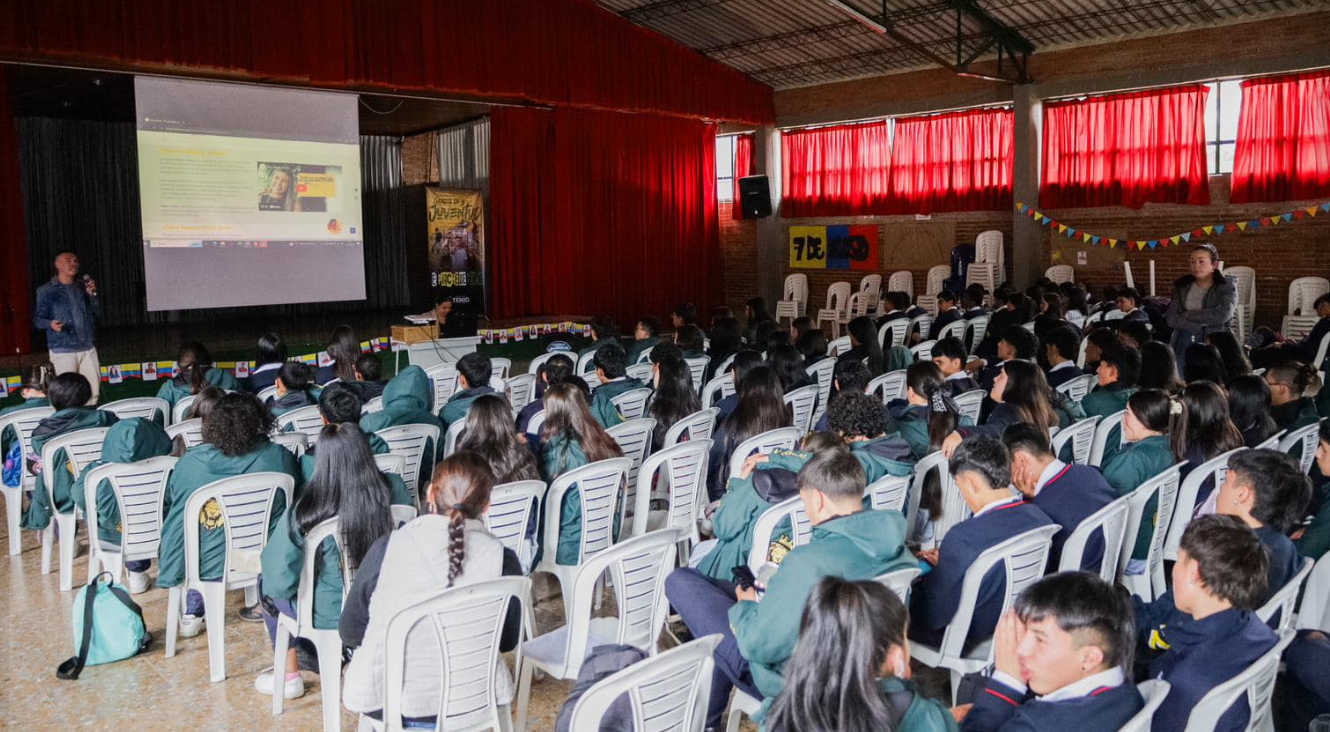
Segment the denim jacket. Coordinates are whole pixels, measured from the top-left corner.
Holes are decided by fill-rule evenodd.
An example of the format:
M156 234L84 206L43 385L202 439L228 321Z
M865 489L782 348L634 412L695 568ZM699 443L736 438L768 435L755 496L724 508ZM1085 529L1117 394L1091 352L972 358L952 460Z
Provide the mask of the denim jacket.
M38 289L36 307L33 318L33 327L47 331L48 350L57 353L71 353L95 348L96 322L101 317L102 307L98 298L87 295L82 283L77 281L69 285L63 285L56 276ZM60 320L63 324L62 331L57 332L50 328L52 320Z

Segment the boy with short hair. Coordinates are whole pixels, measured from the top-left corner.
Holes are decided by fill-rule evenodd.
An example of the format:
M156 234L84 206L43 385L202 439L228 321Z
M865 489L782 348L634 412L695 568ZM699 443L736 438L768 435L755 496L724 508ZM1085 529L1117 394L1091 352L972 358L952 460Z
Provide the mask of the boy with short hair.
M537 381L537 396L526 406L520 412L517 419L517 425L520 433L527 434L528 441L532 444L539 444L538 435L531 434L528 429L531 420L536 414L544 409L543 400L544 393L548 388L572 376L575 365L572 355L558 354L548 359L538 368Z
M357 358L354 365L356 380L352 384L348 384L360 398L363 403L382 395L385 385L381 378L381 364L377 355L366 353Z
M489 357L477 352L464 355L457 363L458 389L440 411L439 416L445 430L455 422L465 419L467 411L472 403L479 397L496 393L489 383L492 375L492 363Z
M1080 341L1080 337L1071 328L1059 326L1048 331L1043 340L1044 355L1048 365L1046 373L1049 386L1054 388L1084 374L1076 364Z
M638 363L643 352L657 345L660 341L659 335L661 324L657 318L651 317L644 317L637 322L634 334L635 339L626 352L625 362L630 365Z
M596 350L593 359L600 385L595 389L589 407L592 415L605 429L624 422L623 417L611 400L627 391L645 387L641 382L626 377L625 351L616 343L610 343Z
M316 404L316 400L309 390L312 384L313 372L309 366L299 361L287 361L282 365L274 382L277 392L276 396L268 398L266 405L275 418L289 411Z
M578 351L579 358L598 349L611 342L617 342L615 325L608 316L595 316L589 324L589 333L592 343Z
M954 397L962 393L980 388L978 383L965 368L968 357L963 343L956 336L938 340L931 350L931 359L941 370L945 378L945 385L950 396Z
M928 337L929 339L936 340L944 327L963 318L956 306L957 296L949 290L944 290L937 295L938 315L933 321Z
M997 378L1006 362L1014 359L1033 360L1037 354L1038 340L1034 334L1021 325L1012 325L1003 330L997 343L998 363L985 366L979 374L978 383L984 391L991 392Z

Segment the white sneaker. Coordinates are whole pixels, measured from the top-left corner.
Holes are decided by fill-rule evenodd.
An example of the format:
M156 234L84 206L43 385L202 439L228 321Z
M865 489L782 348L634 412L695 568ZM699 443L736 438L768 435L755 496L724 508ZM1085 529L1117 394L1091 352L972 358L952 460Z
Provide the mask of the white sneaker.
M201 616L186 614L181 616L179 626L178 633L179 637L188 638L197 636L202 632L204 625L204 618Z
M297 675L293 678L289 678L285 682L283 692L285 699L290 700L302 697L306 691L302 676ZM257 676L254 683L255 689L264 695L272 696L274 687L274 676L273 669L269 668Z
M149 575L145 572L137 572L131 571L128 573L129 577L128 587L131 595L138 595L148 591L150 584L150 580Z

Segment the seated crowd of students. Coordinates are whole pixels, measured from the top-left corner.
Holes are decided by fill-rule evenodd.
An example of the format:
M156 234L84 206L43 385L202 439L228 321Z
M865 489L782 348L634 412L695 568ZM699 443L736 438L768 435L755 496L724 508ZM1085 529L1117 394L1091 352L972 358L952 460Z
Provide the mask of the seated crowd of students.
M54 408L32 436L33 454L56 435L109 425L100 463L130 462L168 454L179 457L166 489L156 586L170 588L184 582L185 521L200 521L200 576L217 579L225 554L221 507L210 501L196 519L183 513L190 495L214 480L261 471L285 473L296 483L291 506L279 495L272 508L258 605L240 612L276 637L277 615L293 616L307 535L324 520L338 516L342 554L328 540L315 561L314 627L337 628L350 653L343 693L346 708L381 719L387 623L396 612L450 587L530 572L546 551L561 565L578 564L583 505L575 486L558 505L557 546L541 546L534 524L521 551L504 548L481 521L495 486L519 480L552 481L579 467L625 454L608 430L624 420L612 398L645 386L653 392L644 413L656 421L652 448L661 450L671 427L703 408L689 358L709 357L704 379L732 376L734 393L719 399L706 476L706 536L665 582L665 595L692 637L719 634L706 727L718 728L735 689L762 703L756 718L768 730L1011 730L1118 729L1145 706L1135 683L1160 678L1171 686L1151 729L1180 732L1206 691L1244 670L1277 644L1277 633L1254 612L1330 546L1330 506L1319 483L1330 473L1330 421L1321 424L1312 479L1294 456L1257 447L1279 432L1315 424L1330 411L1318 401L1319 367L1271 357L1302 352L1279 342L1251 353L1225 332L1188 346L1182 375L1171 347L1154 339L1141 297L1129 288L1110 293L1123 318L1095 321L1083 287L942 293L930 331L909 333L909 342L934 340L924 361L891 339L886 325L913 312L908 294L885 293L882 316L851 319L848 351L829 354L825 334L807 317L780 326L757 297L747 303L744 322L718 307L704 335L695 307L682 303L671 314L672 335L654 318L641 318L626 343L607 318L596 318L582 354L553 354L539 368L534 399L517 414L491 385L491 360L478 352L458 359L456 390L436 406L430 377L408 365L386 383L349 328L338 328L327 348L333 362L317 371L288 357L280 335L259 338L259 366L244 380L216 367L203 344L186 342L178 353L179 372L158 393L171 404L195 396L190 416L202 419L202 443L188 449L156 423L88 407L90 384L41 364L25 373L22 407ZM1190 516L1165 593L1149 602L1098 579L1108 548L1102 531L1085 542L1079 564L1059 573L1067 540L1088 518L1177 464L1184 472L1237 448L1222 480L1208 480L1179 514ZM996 566L981 578L963 646L992 642L992 672L968 681L954 706L924 696L911 676L911 644L938 648L960 610L967 573L981 554L1011 539L1046 527L1051 533L1045 577L1025 587L1005 616L1006 573ZM1330 711L1330 639L1305 632L1290 646L1282 688L1293 725ZM823 417L795 448L747 457L738 473L730 472L735 449L747 439L792 424L786 394L815 382L810 367L828 357L836 360ZM95 506L86 506L83 477L29 455L29 472L54 471L53 500L35 490L21 526L35 531L76 506L97 512L102 541L118 541L119 514L109 485L98 486ZM460 421L466 425L453 454L428 444L417 483L379 471L372 456L390 451L380 430L421 423L444 430ZM439 680L436 645L407 643L408 676L401 711L409 724L432 725ZM1052 433L1083 419L1122 413L1098 467L1078 463L1051 448ZM949 481L930 471L905 510L874 510L867 488L885 477L912 477L918 462L940 451ZM317 441L301 458L271 440L277 416L313 404L323 418ZM254 680L259 692L296 698L305 692L301 670L319 672L310 649L297 642L285 665ZM777 525L763 557L750 557L758 516L797 495L812 529L802 542L790 518ZM1143 510L1124 572L1142 575L1158 521L1155 498ZM935 339L947 323L988 315L988 332L971 354L968 337ZM180 635L201 633L206 615L202 596L191 590L181 606ZM875 376L903 371L903 396L886 400L865 391ZM920 572L904 597L873 580L901 569ZM1220 729L1242 729L1251 713L1243 699L1224 714ZM516 645L523 610L513 606L504 625L502 649ZM1077 401L1056 388L1088 373L1098 382ZM978 423L957 406L956 396L984 391ZM148 590L148 562L128 566L131 593ZM495 691L502 702L513 697L513 681L501 662ZM416 506L421 516L399 527L392 506ZM653 366L645 381L627 375L639 361ZM343 587L342 555L357 572L350 587ZM595 375L577 373L578 356L588 354ZM6 459L15 442L11 429L0 435ZM1262 377L1251 370L1257 358L1271 358ZM383 408L365 413L364 403L380 396ZM254 395L271 385L277 392L264 403ZM738 573L756 560L762 573Z

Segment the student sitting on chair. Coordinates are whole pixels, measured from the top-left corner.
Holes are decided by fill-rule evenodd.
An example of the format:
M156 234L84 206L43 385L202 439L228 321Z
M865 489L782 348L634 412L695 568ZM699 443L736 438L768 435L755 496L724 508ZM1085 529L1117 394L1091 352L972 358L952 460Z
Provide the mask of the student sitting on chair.
M714 502L722 497L729 474L731 456L741 443L753 437L791 424L791 412L784 400L784 390L775 371L768 366L759 364L753 366L737 383L736 395L739 399L732 414L719 422L712 436L713 444L709 456L707 485L709 500Z
M997 345L998 362L983 367L977 378L980 387L986 391L991 391L998 375L1007 364L1014 360L1033 361L1037 355L1039 342L1035 335L1022 326L1010 326L1002 333ZM975 370L982 366L981 362L974 362L973 366L967 365L967 370Z
M709 359L708 364L702 376L702 383L704 384L717 376L720 365L732 355L743 349L744 343L741 327L737 319L730 317L720 319L714 322L708 335L709 343L703 343L707 346L706 354ZM825 355L825 345L822 353Z
M355 392L347 382L335 382L322 389L318 406L323 425L348 425L357 426L361 416L362 404ZM385 473L391 488L391 504L417 506L414 494L406 485L402 477L394 473ZM317 463L316 453L322 449L322 441L317 441L306 448L300 459L301 473L305 482L309 482L314 476ZM376 443L366 434L372 455L389 454L388 446L380 440Z
M1174 465L1185 456L1185 440L1187 420L1186 406L1182 401L1157 390L1148 390L1134 393L1128 401L1122 423L1125 444L1117 454L1104 460L1102 473L1119 497L1126 495ZM1127 573L1140 574L1143 570L1157 521L1158 495L1148 501L1144 509Z
M983 423L977 426L962 425L944 440L941 448L949 457L963 441L979 436L986 436L999 440L1007 427L1019 423L1032 425L1046 436L1051 428L1059 425L1061 418L1054 405L1054 393L1048 386L1042 371L1034 364L1024 360L1014 359L1009 361L998 375L989 396L997 406Z
M501 484L524 480L540 480L540 475L530 449L524 444L524 440L514 429L510 407L505 399L498 395L485 395L476 399L467 414L466 425L457 443L456 450L473 452L485 458L495 474L496 481Z
M923 695L911 680L909 645L905 635L909 619L905 606L892 590L875 581L848 581L828 576L815 585L802 612L798 640L787 666L787 680L771 708L764 725L767 732L804 732L810 730L889 730L893 732L942 732L956 729L949 710Z
M287 412L316 404L317 400L311 392L313 371L310 366L298 361L288 361L282 365L275 380L276 396L267 398L266 405L275 418Z
M54 367L49 361L27 366L23 372L23 382L19 390L22 401L18 404L0 409L0 417L8 416L26 409L45 407L50 405L46 392L49 382L55 375ZM18 440L18 434L14 426L6 426L0 434L0 462L3 462L3 483L9 487L16 487L20 484L24 467L20 462L21 449Z
M1039 430L1030 425L1021 423L1008 426L1003 434L1003 441L1012 454L1012 486L1062 528L1053 538L1047 566L1050 573L1057 570L1065 542L1084 520L1116 499L1117 493L1096 469L1088 466L1065 463L1055 457L1048 441ZM1103 556L1104 542L1102 532L1096 532L1086 544L1079 569L1098 573Z
M961 732L1062 732L1075 729L1118 730L1145 706L1142 697L1126 674L1131 669L1134 641L1131 608L1114 588L1095 575L1083 572L1069 572L1051 575L1026 588L1017 599L1015 608L999 621L994 640L995 669L986 686L964 714Z
M569 383L562 383L550 388L545 395L546 411L539 468L542 479L551 484L562 474L593 462L623 456L622 450L591 415L585 397L577 387ZM558 548L542 547L545 551L557 549L556 560L559 564L576 565L580 553L582 504L579 491L574 486L564 494L560 515Z
M522 409L517 418L517 425L520 432L526 435L528 442L534 445L538 443L538 436L531 433L528 427L532 418L537 413L544 409L543 394L549 387L562 381L572 376L575 365L573 360L569 355L559 354L548 359L538 368L536 386L536 397Z
M698 320L697 307L693 304L686 301L675 306L671 312L670 317L672 329L677 330L685 325L692 324L696 324Z
M1086 415L1106 418L1125 409L1128 401L1137 391L1137 381L1140 371L1140 353L1129 349L1115 341L1101 349L1096 371L1099 381L1079 403ZM1114 429L1109 432L1105 445L1103 460L1104 465L1117 453L1122 440L1120 431Z
M1102 329L1095 329L1086 337L1085 356L1083 369L1088 373L1097 373L1098 366L1103 350L1109 348L1114 344L1121 344L1116 332Z
M1292 535L1299 554L1317 561L1330 550L1330 500L1325 500L1322 496L1319 506L1312 506L1313 517L1306 527L1297 530ZM1322 475L1330 475L1330 421L1321 422L1318 432L1318 445L1315 456L1317 468ZM1315 495L1311 503L1316 504Z
M439 416L445 429L458 421L465 419L467 409L480 396L496 394L495 390L489 385L492 374L492 363L489 357L476 352L464 355L457 363L458 388L440 411Z
M248 377L242 381L249 393L257 393L274 385L278 370L287 361L288 355L286 343L280 334L269 332L259 337L256 346L256 367L250 371Z
M659 319L652 317L645 317L637 322L634 332L634 340L626 352L626 361L629 365L638 363L641 358L642 353L658 344L661 340L659 336L661 325Z
M387 443L375 433L389 427L417 424L432 425L440 429L440 438L437 445L427 445L422 456L420 472L422 483L432 471L437 454L442 452L445 427L436 415L430 410L433 388L431 378L418 366L411 365L404 368L385 386L383 397L383 409L360 417L359 426L369 436L376 455L389 451Z
M937 295L938 316L933 321L927 338L931 340L937 340L943 328L952 323L962 319L961 311L957 308L957 299L955 294L949 290L944 290ZM924 339L916 337L916 341Z
M1011 490L1011 455L999 439L980 436L962 443L951 458L949 467L961 496L974 515L952 527L944 538L940 547L920 552L919 558L931 568L914 586L911 599L911 639L937 646L959 608L963 583L968 569L984 551L1013 537L1053 522L1042 510ZM992 637L1001 612L1005 590L1005 575L1001 566L995 566L982 580L966 642L967 647Z
M1235 517L1214 515L1192 520L1182 537L1177 560L1172 569L1173 598L1177 609L1185 618L1169 627L1166 642L1151 633L1148 646L1166 651L1148 665L1147 678L1167 680L1172 688L1153 718L1152 732L1183 732L1193 709L1207 692L1247 669L1277 643L1277 636L1254 612L1267 593L1268 557L1255 533ZM1245 695L1241 695L1220 719L1215 731L1234 732L1245 729L1251 713Z
M1129 349L1138 350L1147 343L1152 342L1152 334L1146 322L1138 321L1124 321L1117 330L1119 341Z
M674 341L685 359L705 356L705 336L699 327L695 325L686 325L676 330ZM774 321L764 321L771 322L774 329Z
M909 298L906 293L893 291L885 293L881 298L884 314L876 320L875 325L880 328L888 323L901 319L908 319L912 317L906 312L909 308ZM903 343L893 343L889 345L906 345Z
M935 362L921 361L909 366L906 377L906 400L892 400L888 407L888 433L897 434L909 445L913 459L918 460L939 449L946 437L963 424L973 424L971 420L962 416L947 389L948 382L942 378L942 372Z
M639 380L626 378L625 352L616 344L610 344L595 351L593 359L600 385L594 390L590 406L593 417L605 428L612 427L625 421L611 399L631 390L643 388L643 384Z
M1319 296L1313 304L1318 320L1308 335L1299 342L1284 339L1263 327L1257 329L1255 336L1266 341L1267 345L1255 348L1249 353L1252 367L1265 368L1287 361L1298 361L1304 363L1311 363L1319 350L1321 342L1330 331L1330 293Z
M182 344L177 354L178 373L161 385L156 396L167 401L172 408L179 400L191 395L195 395L208 386L217 386L229 391L234 391L238 388L236 378L228 371L214 367L212 358L206 347L200 343L192 341Z
M938 340L931 350L931 359L941 370L948 394L953 397L971 390L982 388L966 369L968 358L965 347L960 339L954 336Z
M590 321L589 328L589 333L592 343L578 351L578 357L584 356L610 343L617 343L617 329L611 319L607 316L597 316Z
M714 580L692 569L677 569L666 579L666 595L696 638L716 632L725 636L715 653L716 670L713 676L706 726L717 727L728 703L731 687L737 687L768 705L781 691L785 669L799 636L800 612L813 588L823 578L830 576L853 580L869 579L916 564L904 547L905 521L899 511L863 511L866 484L863 467L852 455L837 449L816 454L799 472L796 484L813 529L809 543L792 549L765 587Z
M375 398L382 396L385 386L381 378L381 363L377 355L370 353L366 353L358 357L354 364L354 380L349 382L343 381L350 388L356 391L362 402L367 402Z
M1269 368L1263 376L1271 391L1272 399L1271 414L1280 430L1292 431L1319 421L1321 416L1315 398L1319 398L1322 385L1319 371L1312 366L1299 362L1285 362Z
M651 384L654 390L645 415L657 421L652 434L653 451L663 449L665 438L671 428L681 420L701 410L702 406L698 393L692 382L691 370L682 359L670 357L654 364Z
M42 452L46 444L55 437L79 430L111 426L119 420L115 413L86 406L92 396L91 386L87 379L76 372L69 372L53 377L47 389L47 396L54 414L40 421L31 435L30 450L26 455L27 471L37 477L37 488L30 493L30 502L21 524L22 528L37 531L47 528L54 512L71 513L75 505L72 491L76 476L72 474L65 451L56 451L53 465L42 465ZM51 471L52 490L48 493L43 484L44 471Z
M312 378L315 384L322 386L336 380L353 383L356 379L355 363L361 354L360 342L350 325L343 325L336 327L325 349L332 362L319 368Z
M1185 443L1187 448L1182 458L1188 462L1180 469L1180 477L1185 479L1192 471L1207 461L1229 451L1244 446L1241 433L1229 418L1228 401L1222 387L1213 382L1197 381L1188 384L1179 397L1186 407L1187 417ZM1216 484L1212 477L1207 477L1199 487L1194 505L1188 507L1193 513L1210 498Z
M1139 349L1141 365L1136 385L1138 390L1151 389L1159 389L1175 396L1180 395L1185 387L1177 367L1176 358L1172 350L1165 342L1151 341L1141 345ZM1269 410L1268 395L1269 389L1265 386L1266 396L1265 412Z
M845 393L864 393L871 378L867 367L861 362L846 360L837 360L833 375L832 386L828 400L828 404L835 401L838 395ZM813 431L828 431L829 410L824 412L813 427Z
M1074 331L1069 328L1056 327L1048 331L1042 341L1045 359L1048 365L1047 372L1047 379L1051 387L1055 388L1075 378L1082 376L1084 372L1076 365L1080 339Z
M969 320L986 314L983 303L986 292L982 286L975 283L968 287L960 294L960 304L963 319Z
M796 339L795 346L803 358L805 368L831 357L827 354L828 344L826 336L821 330L813 329L802 334Z

